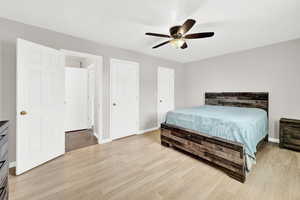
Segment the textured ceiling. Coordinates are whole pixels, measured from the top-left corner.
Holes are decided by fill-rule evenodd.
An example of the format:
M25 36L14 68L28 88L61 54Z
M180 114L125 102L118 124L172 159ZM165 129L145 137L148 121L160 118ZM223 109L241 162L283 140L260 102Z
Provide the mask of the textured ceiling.
M10 0L1 2L0 11L0 16L9 19L82 38L105 44L180 62L188 62L224 54L280 42L293 39L300 38L300 14L298 10L300 6L300 0L210 0L114 0L91 0L87 1L61 0L42 1L38 0ZM197 25L189 32L215 31L215 37L211 38L188 41L189 48L185 50L174 49L170 44L154 50L150 47L166 40L143 35L147 32L168 33L168 29L173 25L181 24L188 18L197 19Z

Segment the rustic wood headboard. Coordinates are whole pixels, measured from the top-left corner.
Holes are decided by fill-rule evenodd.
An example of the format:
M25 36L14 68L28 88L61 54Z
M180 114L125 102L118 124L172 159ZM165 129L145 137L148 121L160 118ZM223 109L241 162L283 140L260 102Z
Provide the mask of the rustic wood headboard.
M269 93L265 92L223 92L221 93L205 93L205 104L208 105L214 105L231 106L242 107L257 108L264 109L268 114L269 108L268 110L269 102Z

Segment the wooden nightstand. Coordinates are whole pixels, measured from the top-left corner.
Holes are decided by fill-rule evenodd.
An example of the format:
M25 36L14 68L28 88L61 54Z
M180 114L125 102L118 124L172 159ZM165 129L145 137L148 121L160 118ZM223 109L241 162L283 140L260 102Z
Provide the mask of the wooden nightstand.
M280 142L279 146L282 148L287 148L295 150L300 151L300 120L289 119L285 118L281 118L280 121Z

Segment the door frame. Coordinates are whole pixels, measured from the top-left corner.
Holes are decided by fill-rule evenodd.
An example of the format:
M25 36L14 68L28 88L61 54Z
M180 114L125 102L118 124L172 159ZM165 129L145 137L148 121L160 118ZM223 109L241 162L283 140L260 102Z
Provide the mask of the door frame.
M112 98L112 71L111 69L114 62L119 62L129 64L133 64L137 66L138 71L137 73L138 77L137 82L138 92L137 97L138 95L138 112L137 127L136 127L137 132L132 134L139 134L140 116L140 64L137 62L125 60L118 59L114 58L110 58L110 66L109 79L110 77L109 83L110 81L109 90L109 140L111 141L113 140L112 133L112 103L113 105Z
M63 49L59 50L62 52L65 57L68 56L72 56L88 58L93 59L95 62L95 81L96 79L95 86L96 91L95 96L96 100L99 99L96 103L96 116L98 116L98 120L94 119L95 127L93 134L98 140L98 144L99 142L100 144L103 139L103 132L104 134L103 127L103 88L104 90L103 83L103 58L102 56L85 53L74 51Z
M162 68L173 70L174 74L173 78L174 82L173 87L173 95L174 93L173 100L173 106L175 110L175 80L176 74L174 73L176 73L175 69L167 67L158 66L157 69L157 127L160 127L161 123L160 125L159 105L160 103L159 88L159 69Z

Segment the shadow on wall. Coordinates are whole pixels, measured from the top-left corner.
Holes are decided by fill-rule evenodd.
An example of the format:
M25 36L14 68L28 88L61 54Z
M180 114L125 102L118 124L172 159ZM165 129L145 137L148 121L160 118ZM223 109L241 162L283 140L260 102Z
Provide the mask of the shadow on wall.
M10 120L9 135L9 160L15 160L16 154L16 150L11 147L15 147L16 129L16 43L11 42L7 42L1 41L1 50L2 48L1 57L1 95L1 109L2 107L1 114L1 120Z
M275 129L274 130L274 134L276 134L272 137L275 138L279 138L279 123L280 125L279 120L275 120L274 124L273 125L273 126L272 128L271 126L272 124L270 124L269 130L271 130L271 128Z

